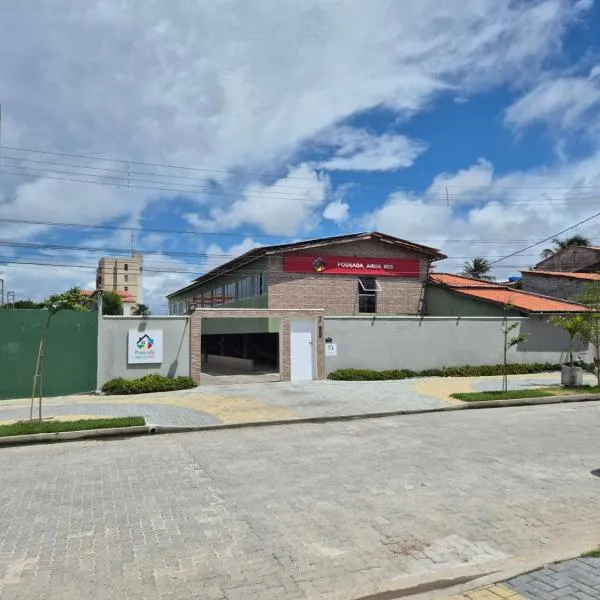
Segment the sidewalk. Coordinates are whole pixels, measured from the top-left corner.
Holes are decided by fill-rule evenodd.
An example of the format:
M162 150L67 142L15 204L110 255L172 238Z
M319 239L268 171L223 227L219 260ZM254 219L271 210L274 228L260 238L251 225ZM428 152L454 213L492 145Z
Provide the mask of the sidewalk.
M600 558L577 558L548 566L516 577L501 583L480 588L458 595L453 596L447 600L498 600L502 599L519 600L598 600L600 596Z

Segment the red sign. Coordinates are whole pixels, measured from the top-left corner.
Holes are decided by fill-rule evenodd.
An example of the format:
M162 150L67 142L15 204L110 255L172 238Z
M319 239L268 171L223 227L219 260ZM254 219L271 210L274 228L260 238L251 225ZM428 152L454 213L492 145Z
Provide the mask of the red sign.
M366 257L346 257L322 255L304 255L288 254L284 255L283 268L284 272L301 273L317 273L327 275L360 275L386 277L419 277L420 273L419 261L412 259L397 259Z

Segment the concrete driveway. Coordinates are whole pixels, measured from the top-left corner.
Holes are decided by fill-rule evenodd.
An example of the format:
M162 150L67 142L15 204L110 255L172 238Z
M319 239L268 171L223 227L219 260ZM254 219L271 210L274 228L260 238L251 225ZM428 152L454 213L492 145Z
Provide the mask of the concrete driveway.
M64 418L144 415L149 423L161 425L187 426L196 425L204 426L323 417L333 417L438 408L461 403L450 397L450 393L486 389L500 389L500 377L482 377L478 378L432 378L395 381L361 382L318 381L298 383L282 382L207 386L178 392L124 396L94 396L84 395L45 399L44 404L44 417ZM560 383L560 375L556 373L538 375L510 376L509 384L512 389ZM29 417L29 400L0 401L0 423Z

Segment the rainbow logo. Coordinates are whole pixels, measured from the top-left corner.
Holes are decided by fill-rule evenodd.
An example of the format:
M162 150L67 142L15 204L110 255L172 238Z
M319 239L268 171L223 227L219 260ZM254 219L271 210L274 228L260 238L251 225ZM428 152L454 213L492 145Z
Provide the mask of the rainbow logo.
M143 351L146 350L146 351L151 349L152 348L154 344L154 340L146 334L145 334L137 340L136 345L138 349Z

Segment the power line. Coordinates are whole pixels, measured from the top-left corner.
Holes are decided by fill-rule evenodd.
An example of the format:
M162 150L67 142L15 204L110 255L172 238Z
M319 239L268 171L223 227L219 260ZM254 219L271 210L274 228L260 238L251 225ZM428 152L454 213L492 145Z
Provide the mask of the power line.
M85 229L115 230L120 231L185 235L192 235L258 238L266 238L279 240L290 240L295 238L279 236L269 234L242 232L237 233L231 232L220 232L200 230L165 229L159 228L137 227L114 225L92 224L69 222L26 219L0 217L0 222L16 224L33 225L40 225L54 227L63 227ZM530 240L516 239L481 239L459 238L454 239L438 238L421 238L419 242L440 243L497 244L525 243Z
M246 176L275 176L267 171L259 171L220 169L163 163L148 162L91 155L50 151L42 149L0 145L0 150L10 150L15 152L28 153L87 160L117 163L127 165L136 165L157 168L169 169L208 173L216 173L229 175L236 174ZM567 191L575 189L600 190L600 186L586 186L582 185L572 186L545 186L503 185L495 187L502 190L519 189L546 190L550 189ZM447 181L443 180L438 184L429 188L439 188L443 192L447 186L450 190L457 189L481 188L479 186L455 185L448 185ZM385 186L394 185L391 181L383 181L371 180L360 184L364 185L381 185ZM288 180L313 181L310 177L285 176L280 177ZM329 171L327 168L322 170Z
M527 250L558 237L559 236L575 228L600 216L600 211L566 228L543 239L505 256L490 263L490 267L506 259L517 255Z
M105 186L167 192L172 194L193 195L199 194L229 198L238 198L244 195L242 191L236 193L216 190L212 188L199 188L161 187L154 185L136 185L136 182L163 183L159 181L138 178L132 179L67 171L50 171L58 174L71 175L67 177L59 177L48 174L48 169L44 169L25 166L21 169L12 165L4 165L0 172L8 175L37 177L54 180ZM589 193L586 201L577 202L563 198L540 200L536 197L532 199L518 198L510 200L509 207L522 206L536 206L559 205L564 204L568 206L583 205L597 202L599 193ZM486 197L480 196L483 192L479 190L476 197L468 197L462 193L461 200L450 200L451 206L474 204L479 204L483 202L499 202L506 199L493 197L494 190L488 192ZM261 199L265 201L282 200L304 202L315 202L315 198L307 198L283 195L276 191L269 191L266 195L254 194L252 198ZM440 205L446 205L447 201L441 198L436 200L430 199L427 204ZM115 180L117 182L83 179L78 177L98 177ZM393 186L396 191L401 190L397 186ZM35 173L44 173L41 176Z

